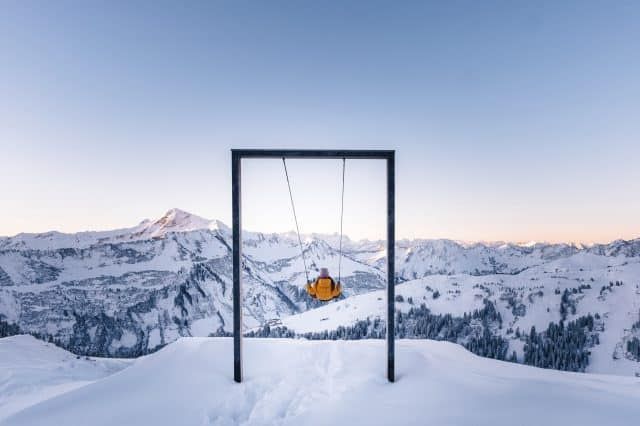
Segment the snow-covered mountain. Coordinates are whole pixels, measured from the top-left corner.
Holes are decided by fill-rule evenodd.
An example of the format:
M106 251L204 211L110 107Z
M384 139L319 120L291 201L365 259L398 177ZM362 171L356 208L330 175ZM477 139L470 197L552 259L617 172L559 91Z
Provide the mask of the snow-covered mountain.
M180 336L207 335L221 329L230 330L232 311L230 229L220 222L207 220L173 208L157 221L145 221L133 228L102 232L26 234L0 239L0 319L18 324L23 331L49 336L78 353L97 355L130 356L145 353ZM303 288L305 281L303 264L295 236L246 232L244 236L244 315L246 327L255 327L269 320L300 312L316 305L306 297ZM372 265L346 257L342 263L345 297L384 287L384 273ZM312 272L325 265L337 268L338 258L337 250L321 238L308 238L305 242L305 255Z
M385 379L385 343L373 340L350 342L338 341L320 342L286 339L248 339L245 343L245 383L237 384L232 381L232 341L228 338L183 338L151 355L136 359L128 367L107 365L114 360L76 359L71 354L26 336L14 336L0 341L0 389L10 389L0 394L0 425L176 425L338 425L347 424L392 425L547 425L620 426L633 424L640 414L640 378L582 374L546 370L477 357L457 345L445 342L403 340L396 343L397 382L390 384ZM107 370L119 370L118 374L106 374Z
M101 232L25 234L0 238L0 320L18 324L23 331L50 337L77 353L95 355L134 356L148 352L181 336L206 336L221 329L230 332L232 312L230 228L218 221L211 221L174 208L156 221L147 220L132 228ZM588 314L597 315L596 325L600 343L591 348L589 371L633 374L640 371L639 358L627 349L640 335L640 240L618 241L603 245L478 243L470 244L446 240L398 240L396 264L399 299L396 306L402 311L425 304L432 312L464 316L490 300L503 318L503 326L490 331L508 340L509 352L523 359L523 337L516 337L516 330L528 332L532 325L543 331L550 322L569 321ZM244 317L246 329L281 321L298 332L328 329L383 315L386 255L383 241L344 241L345 257L342 262L344 300L322 307L305 296L303 263L294 233L274 234L244 232ZM303 236L304 252L313 277L320 266L328 266L335 274L338 262L337 236L313 234Z
M226 233L230 232L229 228L220 222L205 219L196 215L175 208L169 210L160 218L154 221L147 219L143 220L139 225L129 228L106 231L94 231L66 234L55 231L44 233L22 233L12 237L0 237L0 250L14 249L19 250L55 250L63 248L71 248L82 249L98 244L116 244L120 243L163 238L168 234L178 232L186 232L200 230L221 230Z

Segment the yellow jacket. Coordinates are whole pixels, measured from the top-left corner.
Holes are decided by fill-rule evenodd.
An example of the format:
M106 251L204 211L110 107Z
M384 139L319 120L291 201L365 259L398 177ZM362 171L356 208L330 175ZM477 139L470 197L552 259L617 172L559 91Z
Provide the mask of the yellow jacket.
M334 280L330 277L326 278L319 278L315 282L311 284L307 284L306 289L308 293L311 297L316 298L321 301L328 301L341 295L341 286L338 282L337 285Z

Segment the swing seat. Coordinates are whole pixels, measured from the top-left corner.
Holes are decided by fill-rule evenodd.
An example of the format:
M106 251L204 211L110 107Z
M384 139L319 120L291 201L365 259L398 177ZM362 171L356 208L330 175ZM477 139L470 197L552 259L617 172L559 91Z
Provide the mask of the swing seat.
M331 277L318 277L313 283L307 284L306 289L309 295L313 298L324 302L332 300L340 296L341 294L341 287L340 283L336 283Z

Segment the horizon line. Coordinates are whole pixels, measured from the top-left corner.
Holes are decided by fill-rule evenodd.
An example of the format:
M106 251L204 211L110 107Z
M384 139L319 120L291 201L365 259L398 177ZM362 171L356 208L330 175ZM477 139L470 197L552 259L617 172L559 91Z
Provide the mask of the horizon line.
M486 239L470 240L442 237L428 237L421 236L417 237L410 237L396 238L396 241L417 241L421 240L428 241L451 241L463 246L468 246L478 244L487 246L504 245L513 245L522 247L540 244L547 245L557 245L564 244L566 245L587 247L599 245L608 245L620 241L626 242L638 240L640 236L625 238L615 238L610 240L597 242L584 240L580 241L563 240L551 241L543 239L537 240L508 240L500 239L492 240ZM147 223L154 224L172 212L182 212L197 219L201 219L210 223L218 222L230 229L231 228L225 221L218 219L209 219L179 208L171 208L158 218L154 219L145 218L136 225L127 227L118 227L106 229L94 229L80 230L68 232L51 229L45 231L27 232L21 232L11 235L0 235L0 238L7 239L15 238L22 235L42 235L52 233L56 233L64 235L70 235L86 233L97 233L133 229ZM296 234L295 228L285 231L259 231L242 228L246 232L264 234ZM384 241L386 238L369 238L369 237L354 239L345 233L344 236L354 242L373 242ZM304 236L328 236L339 235L339 232L307 232L300 234ZM201 227L186 231L173 231L176 232L188 232L200 229L211 229L206 227Z

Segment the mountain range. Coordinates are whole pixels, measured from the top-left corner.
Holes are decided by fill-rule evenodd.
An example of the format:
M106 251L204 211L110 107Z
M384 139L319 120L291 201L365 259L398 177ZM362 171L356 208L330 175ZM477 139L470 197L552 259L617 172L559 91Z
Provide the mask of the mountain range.
M232 330L231 231L223 222L204 218L173 208L157 220L146 220L131 228L97 232L21 234L11 237L0 237L0 320L19 326L22 331L47 337L78 354L127 357L148 353L183 336L203 336ZM501 315L504 325L491 331L507 340L510 352L522 359L524 340L513 330L545 329L550 322L569 321L588 314L595 314L599 342L592 347L588 371L622 374L640 374L640 364L628 347L640 334L640 238L595 245L558 244L464 243L448 240L417 239L396 241L397 310L406 312L423 304L434 313L464 315L490 301ZM342 280L345 292L341 300L322 306L306 296L303 262L295 233L244 232L243 237L243 299L244 329L251 330L270 323L284 324L300 332L337 328L368 318L384 317L385 241L343 241ZM338 239L336 235L309 234L303 236L304 253L313 278L322 265L336 273L338 262Z

